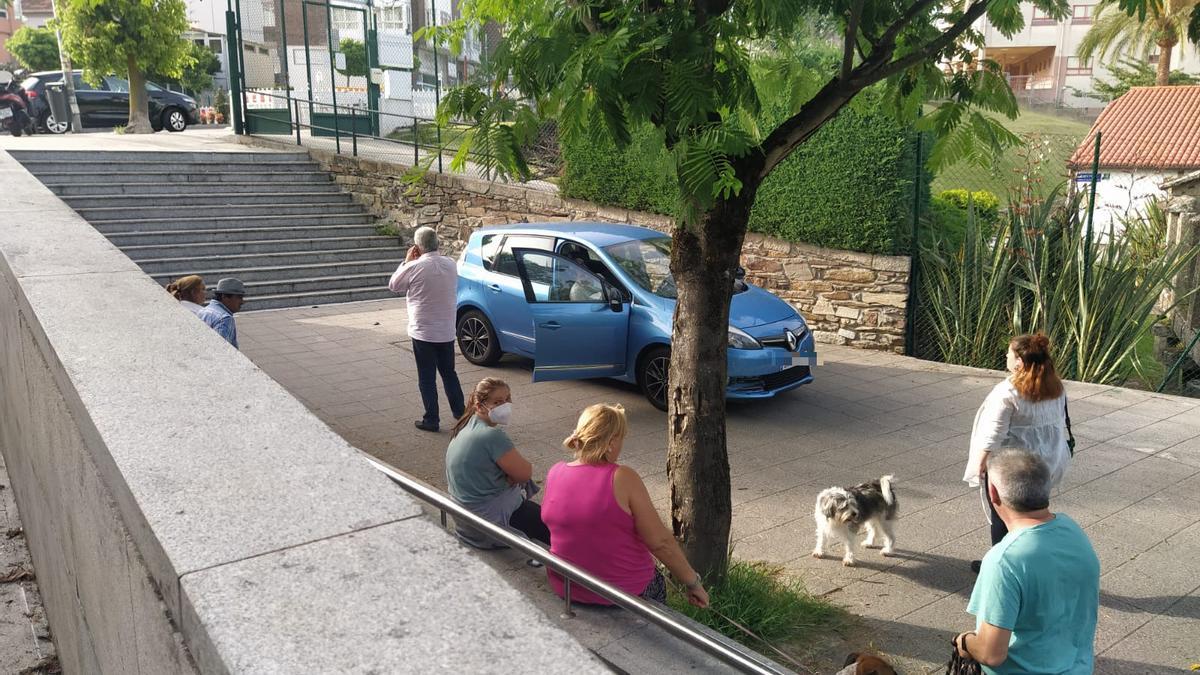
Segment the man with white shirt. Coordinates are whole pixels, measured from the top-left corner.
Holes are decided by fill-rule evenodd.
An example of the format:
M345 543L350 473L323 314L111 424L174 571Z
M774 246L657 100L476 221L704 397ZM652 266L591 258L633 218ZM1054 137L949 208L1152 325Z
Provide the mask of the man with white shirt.
M457 268L454 260L440 253L437 232L430 227L420 227L414 234L415 245L410 248L405 261L390 278L389 287L393 292L407 294L408 330L418 371L418 383L424 408L424 417L414 423L422 431L438 432L440 425L436 380L439 372L454 418L460 418L465 412L464 397L454 364L455 321L457 294Z

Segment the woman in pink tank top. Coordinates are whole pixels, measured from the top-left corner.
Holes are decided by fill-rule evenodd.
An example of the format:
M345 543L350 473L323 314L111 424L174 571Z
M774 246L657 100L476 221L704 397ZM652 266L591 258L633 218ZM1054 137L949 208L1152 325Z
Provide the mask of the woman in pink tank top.
M627 430L624 409L618 405L595 404L582 412L574 432L563 444L575 453L575 461L556 463L547 474L541 515L551 534L551 552L631 594L660 602L666 601L665 581L654 562L655 557L662 562L676 580L686 585L690 603L700 607L708 606L708 597L700 577L690 565L672 534L662 522L639 475L633 469L617 464ZM580 602L607 605L610 601L576 585L572 590L572 598ZM548 570L549 581L559 596L563 595L563 578L554 571Z

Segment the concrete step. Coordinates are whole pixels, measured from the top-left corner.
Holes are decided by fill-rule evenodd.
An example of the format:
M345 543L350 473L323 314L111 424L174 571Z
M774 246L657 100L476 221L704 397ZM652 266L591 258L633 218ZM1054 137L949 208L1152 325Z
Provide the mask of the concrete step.
M166 194L64 195L61 199L76 210L111 207L116 208L132 208L169 205L176 208L191 207L272 204L307 204L344 205L353 203L352 196L346 193L326 191L322 192L296 192L283 195L271 192L262 192L189 194L184 193Z
M370 286L363 288L351 288L311 292L270 295L255 297L247 295L241 311L249 311L307 306L315 306L396 297L385 287Z
M179 276L197 273L196 270L302 266L322 263L379 262L390 261L394 269L403 261L404 251L400 249L371 247L328 251L316 251L265 253L253 253L238 255L177 256L138 260L137 264L146 272L153 275L167 273Z
M85 183L45 183L55 194L63 198L79 196L108 196L112 197L166 195L210 195L218 192L222 195L264 193L316 193L341 194L341 186L330 181L326 175L305 181L299 180L294 182L276 183L249 181L242 183L228 183L215 186L209 183L103 183L99 182Z
M96 161L100 159L112 163L131 161L163 161L220 163L233 161L252 162L285 162L306 161L310 159L306 152L248 151L219 152L209 151L194 152L184 151L54 151L32 150L12 150L8 152L13 158L22 163L29 161Z
M308 279L328 279L332 282L339 278L348 276L377 275L388 277L398 268L402 260L377 259L360 261L315 263L294 265L264 266L238 265L239 260L226 265L224 259L204 266L185 266L149 273L157 282L164 286L176 278L189 274L196 274L205 278L208 285L215 285L216 281L225 277L236 277L247 283L256 282L266 283Z
M331 182L331 178L327 173L319 171L275 171L263 170L247 172L185 173L172 172L160 173L132 172L123 170L123 167L111 167L105 173L86 173L53 171L35 174L44 184L115 183L141 183L204 184L212 186L246 182L269 183L289 183L297 181L310 182Z
M182 214L187 214L188 218L212 218L268 216L312 216L333 213L348 215L360 215L366 213L360 206L349 203L334 204L314 203L289 203L278 198L270 198L263 203L252 204L212 205L171 204L114 206L76 208L77 212L94 225L113 221L148 220L170 222Z
M248 296L258 296L340 290L354 288L371 288L386 289L390 277L389 273L345 275L337 277L323 277L300 279L273 280L245 282Z
M121 250L133 261L164 258L190 258L206 256L236 256L252 254L312 253L334 253L345 250L382 249L393 249L397 255L401 252L395 237L368 236L358 237L297 238L265 240L201 242L183 244L175 243L120 246Z
M376 228L371 225L331 225L329 226L297 227L285 226L279 227L212 229L170 230L115 232L106 233L107 238L118 247L154 245L267 240L288 238L311 239L330 237L353 237L376 236ZM399 247L398 237L389 237Z
M169 220L157 219L130 219L99 221L92 225L102 233L143 231L150 232L166 230L250 228L280 226L298 227L328 225L364 225L372 223L373 219L367 214L361 212L305 215L200 217L173 218Z
M313 160L273 162L233 161L218 162L198 161L170 161L166 160L142 161L73 160L39 160L22 161L23 166L37 177L50 173L101 174L113 171L146 173L152 175L181 174L253 173L265 168L271 171L313 171L319 168Z

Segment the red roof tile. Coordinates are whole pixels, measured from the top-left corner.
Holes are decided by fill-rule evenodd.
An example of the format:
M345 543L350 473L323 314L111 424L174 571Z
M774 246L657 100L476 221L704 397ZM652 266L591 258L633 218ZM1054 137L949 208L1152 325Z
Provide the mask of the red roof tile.
M1087 137L1076 150L1069 162L1071 168L1087 168L1092 164L1095 133L1101 132L1100 166L1105 168L1170 169L1200 169L1200 84L1187 86L1135 87L1106 107L1097 119Z

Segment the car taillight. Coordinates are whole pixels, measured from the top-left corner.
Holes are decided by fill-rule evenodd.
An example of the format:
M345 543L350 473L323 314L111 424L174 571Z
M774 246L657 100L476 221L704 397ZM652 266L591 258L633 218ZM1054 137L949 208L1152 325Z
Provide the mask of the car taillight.
M38 98L38 94L36 90L30 89L31 90L27 90L27 94L30 99L34 99Z

